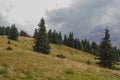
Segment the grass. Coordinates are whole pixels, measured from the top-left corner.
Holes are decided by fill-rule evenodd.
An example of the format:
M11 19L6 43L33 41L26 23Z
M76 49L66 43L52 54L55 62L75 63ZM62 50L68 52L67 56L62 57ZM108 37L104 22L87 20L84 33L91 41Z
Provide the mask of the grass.
M18 41L11 41L11 46L12 50L10 51L6 50L6 49L9 45L8 46L8 41L6 37L5 36L1 36L3 37L0 37L0 80L120 80L120 70L112 70L101 68L95 63L99 61L94 59L97 57L81 51L64 46L55 45L51 44L51 54L49 55L38 54L38 53L32 51L33 40L32 38L20 37ZM55 56L59 54L62 54L67 58L63 59L62 59ZM88 60L90 64L86 64L88 63ZM119 68L119 65L116 66Z

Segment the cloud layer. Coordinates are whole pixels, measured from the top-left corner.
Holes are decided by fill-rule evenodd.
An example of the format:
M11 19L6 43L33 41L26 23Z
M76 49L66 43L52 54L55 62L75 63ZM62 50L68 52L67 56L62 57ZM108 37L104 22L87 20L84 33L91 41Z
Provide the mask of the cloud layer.
M81 39L87 38L88 39L91 41L95 41L99 42L102 37L103 37L104 33L104 29L107 27L110 31L113 44L119 46L120 42L120 37L119 39L120 31L120 0L67 0L67 2L63 1L65 0L55 2L56 0L53 2L50 1L50 9L45 5L47 3L44 1L48 1L50 0L41 1L43 0L35 0L37 1L31 0L32 1L26 0L18 0L20 1L12 0L0 0L0 25L10 25L14 23L17 24L18 28L26 30L31 36L38 23L41 17L45 10L47 10L46 15L44 14L46 17L47 28L50 28L55 29L64 33L74 32L75 36L75 37L79 37ZM63 2L67 6L62 5L62 7L60 7ZM44 10L40 10L43 8L45 8ZM67 4L68 1L70 5ZM54 2L54 6L51 6L53 4ZM58 3L61 2L60 4ZM56 9L55 7L56 5Z
M75 35L81 39L86 38L90 39L91 41L95 41L94 40L98 42L104 34L104 30L106 27L110 30L111 36L113 43L117 45L118 44L120 43L120 37L119 39L120 31L120 10L119 12L120 6L120 1L118 0L74 0L74 1L72 0L73 4L69 5L71 6L67 8L64 8L47 12L47 22L50 24L51 28L63 31L63 33L74 32Z

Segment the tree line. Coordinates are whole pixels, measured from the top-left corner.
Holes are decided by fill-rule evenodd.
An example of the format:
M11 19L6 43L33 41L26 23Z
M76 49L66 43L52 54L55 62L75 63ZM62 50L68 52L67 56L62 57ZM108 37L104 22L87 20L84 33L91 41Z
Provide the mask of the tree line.
M26 31L22 30L19 32L18 29L17 29L15 24L13 24L13 25L5 27L6 26L0 26L0 36L4 35L8 35L8 39L9 38L13 40L17 40L18 36L30 37L28 33Z
M90 41L86 39L80 40L77 38L75 38L73 33L71 31L67 36L66 34L62 36L61 32L58 32L54 30L53 32L51 28L46 34L48 34L48 39L49 43L54 44L65 45L69 47L84 51L91 54L98 56L100 56L101 50L100 49L100 45L93 41L94 42L90 42ZM120 56L120 50L115 46L111 46L112 50L115 51L118 56ZM35 28L34 39L36 35L37 34L37 30ZM119 58L117 58L115 59L119 60Z
M48 44L53 43L51 44L65 45L69 47L84 51L91 54L98 56L101 61L98 63L101 64L103 67L112 68L113 64L115 64L115 62L120 61L120 51L116 46L112 46L110 38L110 34L108 29L105 29L105 34L103 35L105 35L101 40L100 44L98 44L95 42L90 42L90 41L86 39L82 40L79 40L79 38L75 38L73 33L71 32L67 35L65 34L64 36L61 32L57 32L55 29L53 32L51 28L48 32L47 32L45 24L45 20L42 18L38 25L38 29L35 29L33 37L35 39L34 42L33 50L37 52L45 54L49 54L50 52L50 45ZM27 34L28 33L22 30L19 32L14 23L11 27L6 27L2 26L2 28L0 25L0 36L5 35L9 36L8 37L8 39L14 40L18 40L18 36L20 36L31 37Z

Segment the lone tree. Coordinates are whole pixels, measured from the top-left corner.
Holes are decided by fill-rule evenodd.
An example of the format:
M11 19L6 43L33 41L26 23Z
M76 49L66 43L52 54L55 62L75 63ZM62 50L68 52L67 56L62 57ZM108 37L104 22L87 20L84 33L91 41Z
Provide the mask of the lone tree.
M14 40L18 40L19 33L16 27L15 28L15 24L14 23L11 27L11 28L8 35L8 39Z
M37 52L40 52L44 54L49 54L50 52L50 48L47 34L45 24L45 20L42 18L40 23L38 24L39 28L37 31L37 36L35 38L35 45L33 46L33 50Z
M107 29L105 29L105 34L104 38L102 38L100 45L100 58L101 62L100 60L101 67L102 66L106 68L112 68L115 62L114 58L115 59L114 55L115 57L115 53L113 51L110 38L109 30Z

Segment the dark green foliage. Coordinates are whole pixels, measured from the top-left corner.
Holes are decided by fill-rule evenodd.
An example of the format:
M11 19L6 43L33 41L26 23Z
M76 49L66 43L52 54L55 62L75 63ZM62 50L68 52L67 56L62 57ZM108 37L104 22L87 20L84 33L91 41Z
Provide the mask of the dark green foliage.
M99 45L96 44L96 42L92 42L91 46L92 48L92 53L95 55L99 56Z
M51 28L48 32L48 36L49 42L54 44L58 44L62 45L63 41L62 40L62 35L60 31L59 33L54 30L53 32L52 32Z
M55 79L51 77L47 77L47 80L55 80Z
M112 47L110 37L109 30L107 29L105 30L105 34L104 38L102 38L100 45L100 61L101 59L100 63L103 67L110 68L112 68L115 63L115 59L114 61L115 57L115 54L117 53L114 53Z
M37 38L38 34L38 30L36 28L34 32L33 38Z
M6 29L6 35L9 35L10 31L10 29L9 25Z
M92 63L88 60L87 63L89 65Z
M63 43L62 39L62 35L61 32L59 32L58 37L58 43L62 45Z
M6 34L5 31L6 33L6 28L3 26L1 27L0 28L0 35L6 35Z
M59 42L58 33L54 30L52 37L52 43L55 44L59 44Z
M6 27L2 26L2 28L0 25L0 35L8 35L10 31L10 27Z
M37 36L35 38L35 45L33 46L33 50L37 52L40 52L44 54L49 54L50 52L50 48L48 38L46 31L45 22L46 21L42 18L40 23L38 24L39 28L37 31Z
M55 56L58 57L62 59L66 58L63 54L59 54Z
M6 50L11 51L12 49L9 45L6 49Z
M9 39L8 42L9 46L11 43Z
M72 48L76 47L74 45L74 37L73 33L70 33L69 35L68 42L68 46L72 47Z
M63 44L67 46L68 46L68 39L67 35L64 35L64 37Z
M87 39L85 39L80 42L80 40L76 38L75 39L73 33L70 33L69 36L64 35L64 37L63 44L72 48L73 48L84 51L90 53L92 53L92 47L90 43Z
M68 74L72 75L76 72L72 69L66 69L65 73Z
M20 36L29 37L31 37L27 34L28 33L22 30L20 32Z
M13 26L12 24L10 31L8 35L8 39L14 40L18 40L19 33L16 27L15 28L15 23Z
M50 43L54 43L53 42L52 39L53 41L52 36L53 34L51 28L48 32L48 38Z

